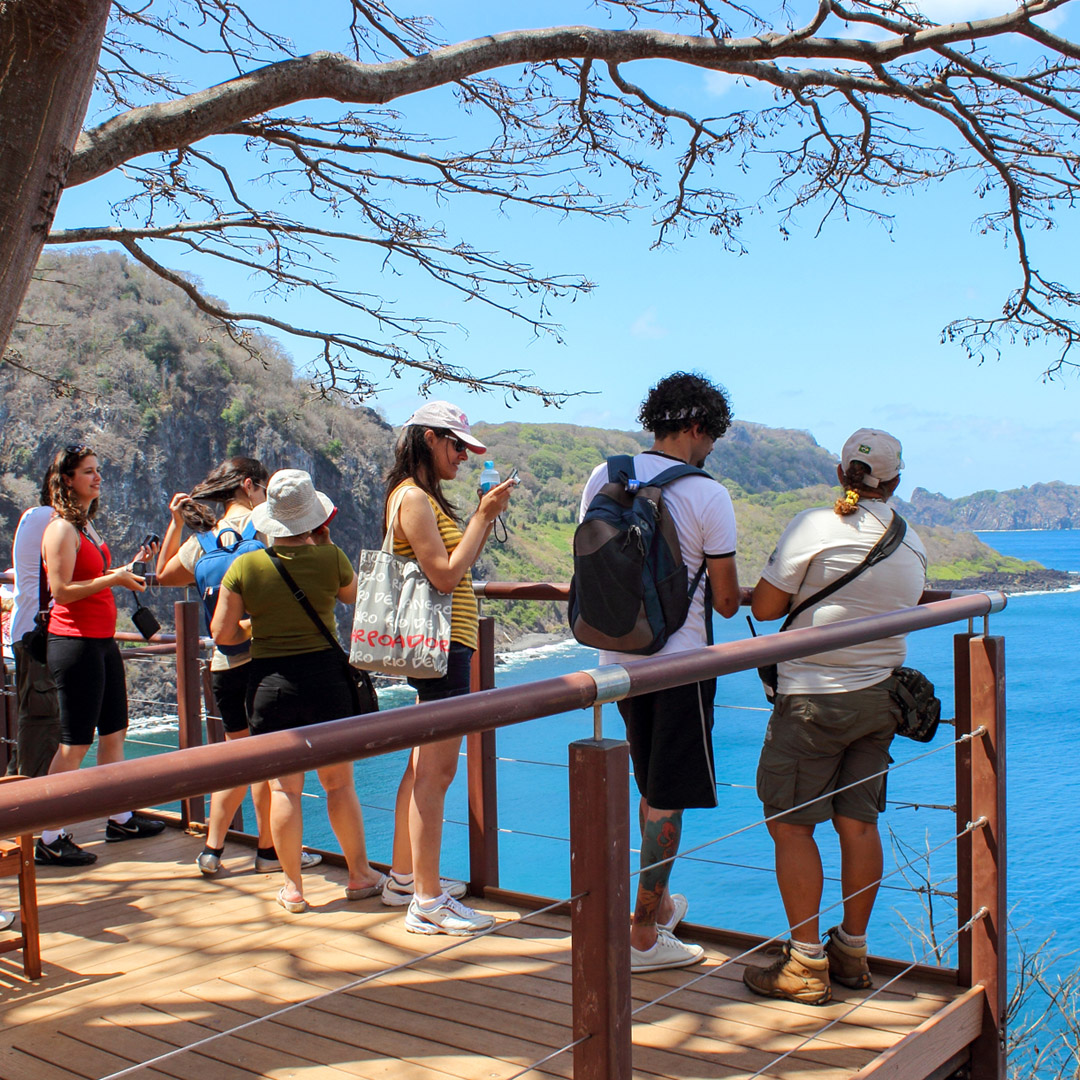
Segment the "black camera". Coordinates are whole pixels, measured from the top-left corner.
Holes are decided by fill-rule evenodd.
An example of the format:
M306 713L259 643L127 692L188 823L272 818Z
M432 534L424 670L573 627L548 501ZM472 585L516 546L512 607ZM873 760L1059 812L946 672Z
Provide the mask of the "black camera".
M131 573L141 577L146 575L146 563L142 561L136 561L131 564Z
M160 544L161 538L157 533L148 533L143 539L140 546L149 547L154 544Z

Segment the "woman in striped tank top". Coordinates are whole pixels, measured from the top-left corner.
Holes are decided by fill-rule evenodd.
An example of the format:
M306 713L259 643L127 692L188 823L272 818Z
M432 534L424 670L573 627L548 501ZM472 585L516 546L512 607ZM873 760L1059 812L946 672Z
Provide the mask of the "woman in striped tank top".
M477 645L478 611L470 571L483 549L497 516L507 508L514 481L508 480L482 496L477 509L464 527L442 491L441 482L453 480L471 451L480 455L487 449L472 434L464 412L447 402L427 402L408 419L398 440L395 462L387 478L387 507L398 488L407 486L394 526L394 552L417 560L434 588L452 595L450 647L445 677L410 680L422 703L465 694L469 691L471 659ZM456 771L461 741L459 737L414 748L397 794L392 869L382 892L384 904L407 907L406 928L415 933L465 935L488 929L495 920L460 903L466 884L439 878L439 863L445 795Z

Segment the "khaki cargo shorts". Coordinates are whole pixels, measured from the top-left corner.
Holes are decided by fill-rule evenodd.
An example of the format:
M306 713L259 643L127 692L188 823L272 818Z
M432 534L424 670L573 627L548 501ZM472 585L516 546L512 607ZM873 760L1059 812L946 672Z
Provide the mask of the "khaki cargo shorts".
M769 723L757 771L757 791L767 817L791 810L779 820L791 824L815 824L840 816L874 824L886 805L886 775L881 775L892 761L888 752L901 715L890 694L896 680L891 676L872 687L845 693L810 695L779 695Z

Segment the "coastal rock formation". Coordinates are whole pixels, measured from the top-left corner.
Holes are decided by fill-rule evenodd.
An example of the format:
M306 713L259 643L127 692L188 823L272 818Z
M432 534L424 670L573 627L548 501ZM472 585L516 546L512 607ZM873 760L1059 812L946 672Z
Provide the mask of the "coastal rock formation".
M1080 529L1080 487L1056 481L1005 491L982 491L955 500L917 487L902 512L913 522L928 525L947 525L958 529L995 531Z

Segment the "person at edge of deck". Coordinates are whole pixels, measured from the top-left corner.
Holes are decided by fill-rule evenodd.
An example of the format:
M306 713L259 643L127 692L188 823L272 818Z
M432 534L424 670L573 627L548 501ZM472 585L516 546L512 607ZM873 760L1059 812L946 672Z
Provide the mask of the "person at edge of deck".
M774 842L777 880L791 934L775 963L768 967L746 966L743 980L754 993L821 1006L831 999L831 979L856 990L872 986L867 959L866 934L884 864L877 820L885 805L889 750L900 716L890 692L895 687L894 669L903 664L907 649L904 634L778 664L778 690L759 762L756 787L767 817L784 814L767 825ZM781 537L753 593L752 612L758 619L777 619L830 582L858 565L886 531L894 514L888 504L898 485L903 464L901 442L882 430L859 429L845 442L837 475L844 494L833 507L808 509L795 517ZM916 605L925 586L926 551L910 527L898 550L795 619L793 628L824 625ZM830 819L840 841L843 918L820 942L818 916L823 889L822 863L814 834L816 825Z
M358 715L357 691L338 649L330 646L284 580L267 551L259 550L237 556L224 575L210 631L217 646L252 641L246 704L252 735L284 731ZM334 603L355 603L356 577L347 555L331 541L327 525L336 510L331 499L315 488L308 472L286 468L271 475L264 499L250 513L255 528L272 542L272 550L331 633L336 633ZM348 867L347 900L360 900L380 894L385 876L370 866L351 760L320 767L316 773L327 795L327 815ZM272 837L285 879L276 900L287 912L298 914L310 909L303 895L302 868L303 796L304 772L300 771L270 780Z
M236 542L247 526L253 509L265 501L269 472L258 459L237 455L217 465L191 492L177 492L169 502L170 520L157 559L157 581L162 586L181 587L195 583L195 566L205 551L195 535L180 543L185 524L194 532L217 536L225 529L227 542ZM226 741L248 737L247 683L250 648L225 653L215 647L210 666L213 693L221 716ZM218 873L229 827L249 787L245 785L212 793L205 845L194 862L206 878ZM273 845L270 823L270 789L267 781L250 785L258 838L254 864L257 873L276 872L282 868ZM302 868L317 866L323 859L319 854L302 852ZM213 512L205 503L218 504L222 509L220 517Z
M408 680L422 702L442 700L469 693L471 661L478 639L478 610L470 570L482 551L498 515L507 509L514 481L509 479L480 496L477 508L464 527L442 490L443 482L453 480L471 452L482 455L487 448L473 436L465 412L447 401L430 401L418 408L404 425L396 446L395 460L387 477L386 514L397 490L406 487L395 521L386 521L386 529L394 528L394 553L415 559L435 589L452 596L450 642L446 675L437 678ZM395 829L391 871L381 897L388 906L407 906L405 928L413 933L467 935L493 927L495 918L459 903L467 888L464 883L440 878L439 869L445 796L457 768L461 736L414 747L401 781L395 802Z
M124 665L115 638L117 610L113 586L140 593L147 587L144 577L134 574L131 563L112 570L110 550L91 523L98 510L102 479L98 458L91 447L75 443L56 452L50 483L50 502L56 514L45 529L42 547L48 582L54 602L49 624L47 662L59 695L60 741L49 768L50 775L79 769L97 734L97 763L106 764L122 761L128 721L128 705ZM88 865L98 856L77 846L64 827L44 829L35 847L35 862L44 865ZM164 823L127 810L109 817L104 836L109 843L153 836L164 830ZM157 544L140 546L136 559L144 563L156 555Z
M687 966L701 961L703 948L680 941L673 932L689 908L685 896L669 891L672 860L678 854L684 810L717 806L711 733L716 678L622 700L617 704L626 726L635 778L640 794L641 864L630 934L632 972L642 972ZM724 389L695 374L676 372L659 381L649 392L640 409L639 422L654 438L651 448L633 457L636 478L646 482L680 461L702 467L717 440L726 433L732 420L730 401ZM701 476L686 476L664 487L663 499L675 525L684 562L693 572L705 563L715 611L727 619L739 611L740 597L736 566L736 524L730 495L720 482ZM706 646L705 577L694 591L686 620L656 655L666 655ZM595 495L608 479L606 462L593 470L582 495L580 513L582 518ZM641 659L635 655L601 650L600 664L619 663Z
M12 561L14 572L14 603L11 616L10 631L16 678L17 718L16 750L9 760L7 773L11 775L38 776L46 774L60 741L59 707L56 688L47 664L33 659L22 640L33 630L39 604L39 581L42 564L42 542L46 528L54 516L50 490L54 467L51 463L43 478L38 505L27 509L19 519L12 546Z

